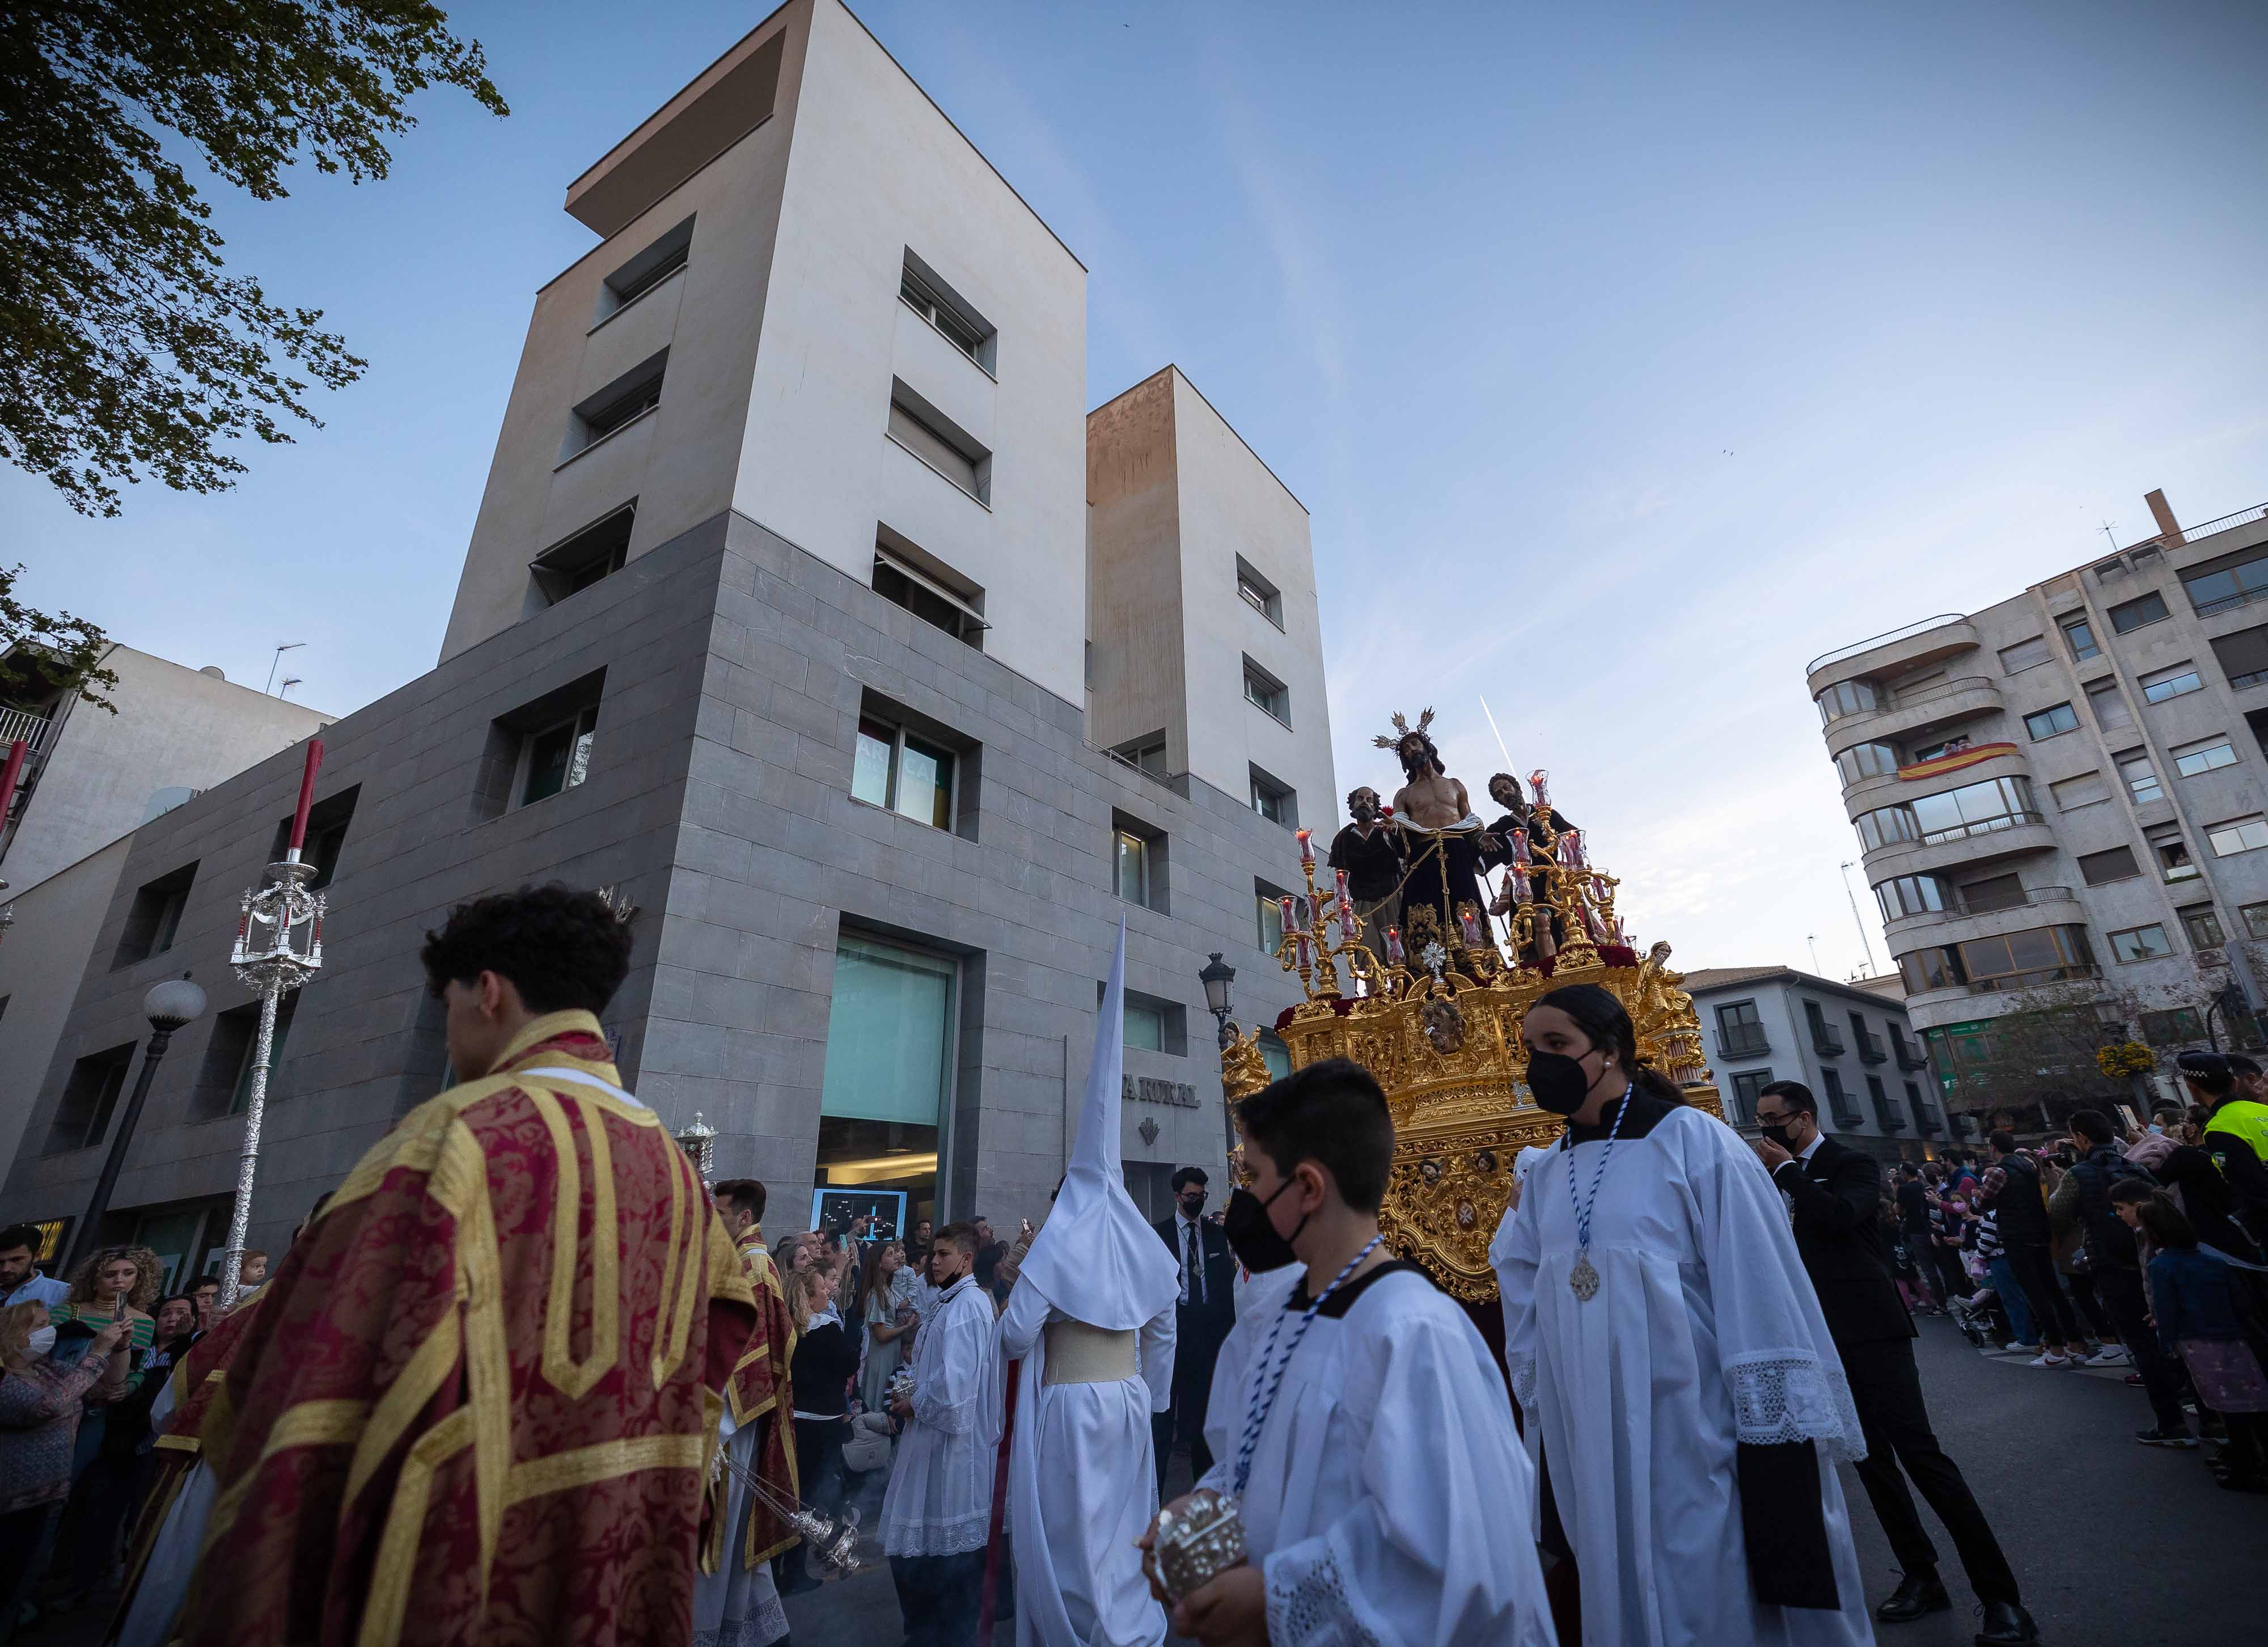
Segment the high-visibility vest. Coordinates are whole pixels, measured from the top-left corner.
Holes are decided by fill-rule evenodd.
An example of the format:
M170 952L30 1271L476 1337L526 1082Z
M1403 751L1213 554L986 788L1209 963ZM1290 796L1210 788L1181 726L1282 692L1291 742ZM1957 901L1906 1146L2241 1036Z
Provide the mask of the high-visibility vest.
M2232 1099L2218 1105L2204 1131L2225 1133L2244 1142L2264 1165L2268 1165L2268 1104L2248 1100Z

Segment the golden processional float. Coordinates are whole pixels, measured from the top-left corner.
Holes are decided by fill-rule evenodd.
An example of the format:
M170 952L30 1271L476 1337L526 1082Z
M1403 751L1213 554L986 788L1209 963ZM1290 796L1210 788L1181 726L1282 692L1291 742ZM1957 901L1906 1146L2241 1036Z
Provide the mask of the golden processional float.
M1424 905L1410 911L1408 932L1389 926L1380 953L1347 894L1344 871L1319 885L1310 831L1297 831L1307 891L1285 899L1280 964L1300 978L1306 997L1275 1023L1293 1068L1341 1056L1366 1067L1386 1092L1395 1131L1395 1157L1380 1222L1388 1244L1469 1306L1493 1303L1498 1289L1486 1250L1509 1204L1517 1152L1557 1140L1565 1119L1535 1105L1527 1086L1521 1021L1540 995L1563 985L1599 984L1619 999L1635 1024L1640 1061L1677 1083L1688 1103L1723 1118L1691 999L1667 964L1671 946L1659 941L1641 957L1615 912L1618 879L1590 862L1579 830L1552 831L1547 772L1533 772L1527 830L1513 831L1506 892L1494 907L1508 925L1508 963L1494 941L1491 914L1463 902L1447 913ZM1221 1049L1225 1099L1231 1104L1271 1082L1254 1031L1237 1033L1232 1024Z

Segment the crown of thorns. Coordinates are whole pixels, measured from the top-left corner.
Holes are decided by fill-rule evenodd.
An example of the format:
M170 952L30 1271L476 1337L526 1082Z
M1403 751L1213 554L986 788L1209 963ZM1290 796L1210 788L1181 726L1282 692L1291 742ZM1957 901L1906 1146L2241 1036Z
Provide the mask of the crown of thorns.
M1373 738L1373 746L1381 749L1397 749L1401 743L1411 735L1428 736L1427 730L1434 716L1434 711L1429 706L1423 711L1413 727L1403 713L1396 712L1390 717L1396 732L1394 735L1376 735Z

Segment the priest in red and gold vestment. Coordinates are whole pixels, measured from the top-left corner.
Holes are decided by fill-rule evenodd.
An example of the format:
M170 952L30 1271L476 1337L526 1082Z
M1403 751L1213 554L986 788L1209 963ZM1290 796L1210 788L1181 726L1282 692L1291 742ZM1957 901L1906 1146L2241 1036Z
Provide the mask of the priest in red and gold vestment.
M708 1481L727 1385L753 1326L749 1280L692 1163L653 1113L622 1089L597 1018L629 969L628 927L598 895L551 885L459 906L422 953L430 984L446 1000L452 1067L481 1075L415 1109L351 1171L269 1284L201 1430L217 1492L182 1632L192 1647L532 1643L634 1647L688 1640Z

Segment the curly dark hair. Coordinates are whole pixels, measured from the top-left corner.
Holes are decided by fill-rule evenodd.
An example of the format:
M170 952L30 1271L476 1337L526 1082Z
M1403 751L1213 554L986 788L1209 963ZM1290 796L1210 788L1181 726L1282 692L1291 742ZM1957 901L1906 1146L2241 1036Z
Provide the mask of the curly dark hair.
M514 984L526 1009L538 1014L578 1008L601 1013L628 974L632 942L629 926L599 894L556 883L482 897L454 907L442 930L429 933L420 957L432 993L438 997L449 981L471 982L483 971L493 971Z

